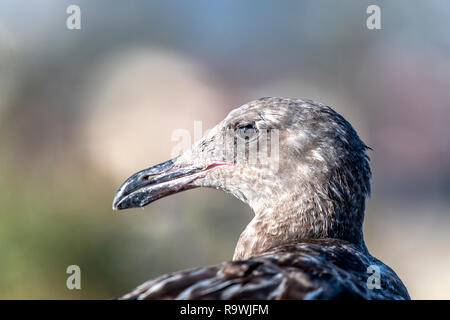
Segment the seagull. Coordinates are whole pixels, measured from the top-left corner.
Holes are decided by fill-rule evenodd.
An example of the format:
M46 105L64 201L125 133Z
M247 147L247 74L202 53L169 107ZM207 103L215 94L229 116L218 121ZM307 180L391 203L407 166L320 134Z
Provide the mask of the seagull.
M246 299L396 299L410 299L407 289L392 269L369 253L364 241L362 230L366 200L370 193L371 172L367 153L369 148L361 140L349 122L330 107L312 100L277 97L267 97L252 101L235 109L206 135L178 157L136 173L127 179L119 189L113 201L113 210L143 207L158 199L183 191L199 187L216 188L231 194L249 205L254 213L254 217L241 234L236 246L233 259L214 266L203 267L167 274L146 282L118 299L218 299L223 300Z

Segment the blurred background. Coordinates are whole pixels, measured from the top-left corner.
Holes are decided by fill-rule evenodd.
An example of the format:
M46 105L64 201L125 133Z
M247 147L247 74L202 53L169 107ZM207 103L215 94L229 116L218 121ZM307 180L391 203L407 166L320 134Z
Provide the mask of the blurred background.
M172 139L173 130L181 128L194 132L194 121L202 121L203 130L209 129L235 107L262 96L283 96L313 99L332 106L350 121L365 142L372 147L373 191L366 211L365 238L371 253L393 268L404 282L413 299L450 299L450 3L446 1L204 1L43 1L17 0L0 3L0 299L102 299L116 296L155 276L180 269L212 264L231 259L236 241L253 214L247 207L232 197L219 191L198 189L162 199L143 209L113 212L111 204L117 188L132 173L170 158L173 147L179 142ZM66 29L67 8L71 3L81 7L81 30ZM366 9L372 3L381 7L381 30L368 30ZM73 263L81 268L81 290L68 290L66 268Z

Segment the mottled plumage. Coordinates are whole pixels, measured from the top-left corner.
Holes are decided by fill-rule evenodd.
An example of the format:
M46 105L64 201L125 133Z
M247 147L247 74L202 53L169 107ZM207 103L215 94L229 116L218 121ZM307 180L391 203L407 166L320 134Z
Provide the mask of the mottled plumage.
M240 236L232 261L215 266L190 270L163 276L144 284L121 298L156 299L325 299L348 298L377 299L409 299L408 291L392 270L369 254L364 242L362 231L366 198L369 196L371 175L366 146L349 123L328 106L308 100L284 98L261 98L234 110L202 139L180 156L157 166L140 171L128 179L120 188L113 203L114 210L144 206L162 197L181 191L198 187L212 187L228 192L250 205L256 215ZM368 266L380 267L381 289L368 288Z
M290 245L283 246L258 256L243 260L225 262L219 265L203 268L198 268L165 275L149 281L140 286L130 293L121 297L121 299L272 299L403 299L408 297L406 289L392 270L381 262L369 255L363 253L348 242L334 239L317 239ZM366 272L369 265L375 265L379 266L383 275L381 279L381 289L368 289L366 284L368 276Z

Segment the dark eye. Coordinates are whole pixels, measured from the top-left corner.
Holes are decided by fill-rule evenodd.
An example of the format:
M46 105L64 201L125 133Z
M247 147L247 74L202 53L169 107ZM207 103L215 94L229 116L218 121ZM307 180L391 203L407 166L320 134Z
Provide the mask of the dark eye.
M237 136L245 140L250 141L254 139L258 136L258 130L255 123L253 121L252 123L242 124L241 124L236 127L236 132Z

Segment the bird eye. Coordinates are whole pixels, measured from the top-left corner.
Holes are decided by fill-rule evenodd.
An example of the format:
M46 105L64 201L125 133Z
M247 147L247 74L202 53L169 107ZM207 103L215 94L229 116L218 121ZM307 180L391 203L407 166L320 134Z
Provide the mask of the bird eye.
M236 128L236 133L238 137L247 141L251 141L255 139L258 135L258 130L255 123L253 121L252 123L242 124L238 125Z

